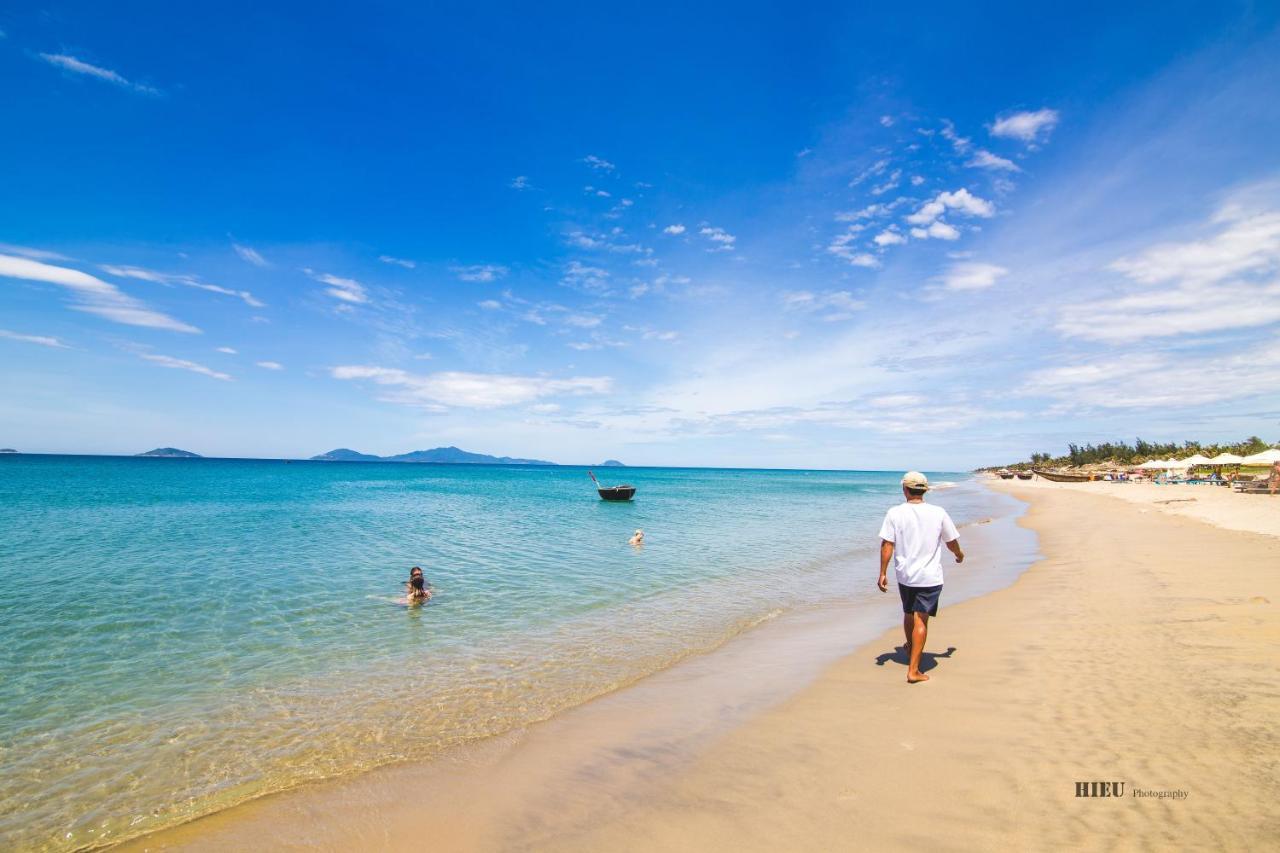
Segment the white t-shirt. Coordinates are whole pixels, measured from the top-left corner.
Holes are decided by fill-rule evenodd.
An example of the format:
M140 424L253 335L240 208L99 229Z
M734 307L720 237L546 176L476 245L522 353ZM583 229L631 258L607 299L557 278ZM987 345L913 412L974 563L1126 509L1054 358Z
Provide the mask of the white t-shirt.
M894 544L894 565L897 581L901 585L916 587L932 587L944 584L941 557L944 544L958 539L958 533L948 513L940 507L923 503L904 503L891 508L886 515L880 531L880 538Z

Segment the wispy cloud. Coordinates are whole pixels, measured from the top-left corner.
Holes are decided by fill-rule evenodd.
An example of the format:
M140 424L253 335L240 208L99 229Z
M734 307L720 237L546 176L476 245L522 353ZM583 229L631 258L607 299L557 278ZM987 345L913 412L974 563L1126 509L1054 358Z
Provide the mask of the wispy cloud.
M238 354L237 350L233 348L224 346L216 348L217 352L225 354L234 355Z
M613 381L607 377L580 377L557 379L541 376L527 376L457 372L442 372L423 375L412 374L399 369L373 366L339 366L331 369L332 378L343 380L363 380L394 389L392 393L384 397L385 401L430 408L451 407L488 409L527 404L543 398L564 395L595 395L609 393Z
M952 192L941 192L933 199L925 203L913 213L905 217L905 221L913 225L923 226L933 222L950 209L966 216L988 218L994 215L994 205L987 201L970 193L967 189L962 188Z
M380 261L387 264L399 266L408 269L414 269L417 265L415 261L393 257L388 255L382 255L378 257Z
M366 289L360 282L350 278L341 277L328 273L320 273L305 267L303 272L313 279L330 286L324 290L326 294L347 304L363 304L369 301Z
M460 281L486 283L495 281L504 277L508 274L509 270L506 266L491 264L484 264L480 265L458 266L450 268Z
M616 166L612 163L595 155L588 155L581 161L593 169L607 173L615 171Z
M71 261L72 259L62 254L56 252L11 244L5 243L0 243L0 252L40 260L51 261Z
M196 276L185 274L173 274L163 273L132 266L110 265L101 265L100 269L114 277L138 279L168 285L178 285L239 298L251 307L260 308L266 305L248 291L231 289L201 281Z
M257 251L250 247L234 243L232 245L235 252L241 259L253 265L264 268L270 266L269 262Z
M69 349L70 347L55 337L22 334L7 330L0 329L0 338L38 345L53 348L64 348Z
M584 264L576 260L572 260L565 265L560 282L563 286L597 295L602 294L608 290L610 273L602 268Z
M1280 321L1280 211L1252 209L1233 202L1223 207L1206 225L1214 233L1202 239L1157 244L1140 253L1114 261L1109 268L1145 288L1110 298L1097 299L1063 307L1057 327L1061 333L1073 337L1115 342L1263 326Z
M72 56L61 54L38 53L39 57L46 62L69 72L94 78L143 94L154 96L159 96L162 92L153 86L132 82L117 72L85 62Z
M789 311L798 311L806 313L818 313L823 320L834 322L851 318L866 307L866 303L856 298L848 291L815 292L803 291L784 291L781 298L784 308Z
M261 368L273 371L279 371L284 370L284 365L274 361L265 360L263 361L257 361L256 365Z
M979 168L998 171L1021 172L1021 168L1010 160L996 155L985 149L978 149L970 160L964 164L969 168Z
M699 229L699 234L715 244L709 251L733 251L735 247L736 237L720 227L705 225Z
M1047 138L1059 121L1059 114L1056 110L1046 108L1035 111L1016 112L997 119L990 127L992 136L1014 138L1026 143L1033 143Z
M1160 353L1135 353L1123 358L1107 357L1033 372L1021 388L1020 393L1057 398L1068 408L1135 409L1167 406L1184 407L1190 399L1200 406L1225 400L1238 399L1273 393L1280 384L1280 343L1268 342L1236 353L1209 355L1199 358L1173 357Z
M198 328L150 308L140 301L126 294L114 285L86 273L74 269L47 264L31 259L0 254L0 277L6 277L53 284L71 291L76 301L69 307L121 324L188 333L200 333Z
M160 354L146 353L138 353L140 358L167 368L185 370L223 381L231 381L232 377L225 373L217 371L195 362Z
M513 189L520 191L526 190L531 188L531 185L527 176L517 176L512 179L508 186Z
M686 226L677 223L668 226L663 229L663 233L674 236L682 235L687 231Z
M950 290L977 290L989 288L1009 273L1005 267L987 263L966 262L952 265L942 277L942 281L945 287Z

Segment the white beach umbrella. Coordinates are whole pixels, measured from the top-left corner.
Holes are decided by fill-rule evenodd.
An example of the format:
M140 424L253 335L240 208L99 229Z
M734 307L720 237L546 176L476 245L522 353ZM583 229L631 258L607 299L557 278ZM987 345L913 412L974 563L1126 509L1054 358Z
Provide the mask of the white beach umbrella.
M1189 468L1193 464L1186 460L1173 460L1171 459L1166 461L1165 467L1172 469L1182 469Z
M1169 466L1166 460L1153 459L1140 464L1138 467L1150 469L1167 469Z
M1280 449L1270 449L1248 456L1241 460L1241 463L1245 465L1269 465L1280 460Z
M1211 459L1199 453L1198 453L1182 461L1186 466L1199 466L1213 464Z
M1243 461L1243 457L1230 453L1222 453L1210 459L1208 464L1215 465L1237 464Z

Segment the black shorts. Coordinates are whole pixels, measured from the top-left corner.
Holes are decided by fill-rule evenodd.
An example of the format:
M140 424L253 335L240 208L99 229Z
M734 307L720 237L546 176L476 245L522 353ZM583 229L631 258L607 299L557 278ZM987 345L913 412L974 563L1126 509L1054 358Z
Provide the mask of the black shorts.
M930 616L936 616L937 614L942 585L927 587L912 587L899 584L898 588L902 602L904 614L916 612L926 613Z

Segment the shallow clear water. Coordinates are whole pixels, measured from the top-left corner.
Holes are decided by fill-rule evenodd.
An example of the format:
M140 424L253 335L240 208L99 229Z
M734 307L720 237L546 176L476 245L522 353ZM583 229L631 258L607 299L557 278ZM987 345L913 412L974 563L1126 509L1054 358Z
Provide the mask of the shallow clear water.
M781 612L868 593L851 575L855 560L865 574L882 512L899 497L896 473L625 468L607 472L640 488L633 504L598 501L583 468L573 468L0 456L0 833L4 848L72 849L127 837L302 782L434 753L453 744L509 730L636 680ZM962 523L993 513L989 495L965 484L933 494ZM438 593L426 607L405 608L398 600L409 566L422 565ZM647 531L643 550L626 545L636 527Z

